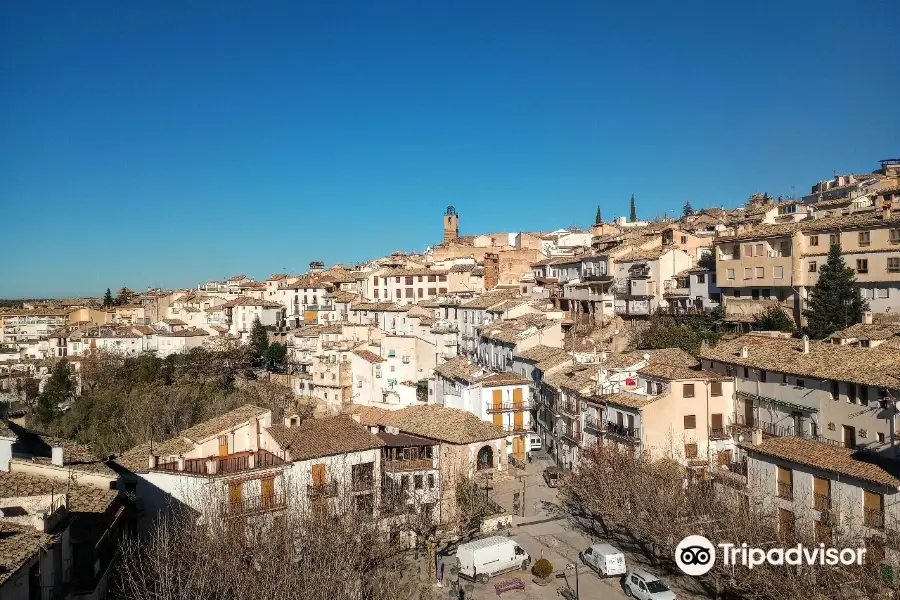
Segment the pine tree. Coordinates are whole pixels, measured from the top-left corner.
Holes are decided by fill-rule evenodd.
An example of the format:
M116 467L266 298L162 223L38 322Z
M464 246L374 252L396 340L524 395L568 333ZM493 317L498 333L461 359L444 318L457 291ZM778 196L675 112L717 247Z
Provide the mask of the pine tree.
M265 351L264 360L268 369L273 370L281 366L286 357L287 351L287 346L278 342L270 343Z
M602 219L602 215L600 206L597 207L597 208L595 220L595 224L600 224L603 222Z
M248 344L254 364L258 366L263 364L265 355L269 345L267 332L257 317L254 321L251 329Z
M694 214L694 210L690 202L686 202L683 208L683 216L688 217L686 216L690 216Z
M868 304L860 295L859 290L855 285L854 270L846 266L838 243L831 246L826 264L819 268L819 279L811 292L807 310L804 314L807 318L807 333L811 339L823 339L838 330L862 321L862 313L868 309Z
M111 288L107 288L103 298L103 307L106 308L113 306L115 302L110 289Z
M59 414L59 405L68 401L75 395L75 385L68 362L63 359L55 364L50 376L38 398L37 406L35 408L35 416L42 425L49 425Z
M637 217L635 199L633 193L630 200L630 222L637 222Z

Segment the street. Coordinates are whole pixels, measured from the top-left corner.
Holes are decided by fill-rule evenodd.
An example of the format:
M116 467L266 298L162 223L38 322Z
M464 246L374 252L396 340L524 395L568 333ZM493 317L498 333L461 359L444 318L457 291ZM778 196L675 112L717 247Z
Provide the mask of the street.
M542 477L543 469L553 464L545 453L535 453L533 463L527 465L524 471L511 466L510 477L496 478L491 498L508 511L513 513L515 492L524 493L525 516L514 516L514 525L509 534L536 560L546 558L551 561L555 574L566 573L563 578L554 578L550 584L542 586L535 583L530 572L514 572L492 578L487 584L473 583L474 599L498 598L493 585L502 580L519 577L525 584L525 590L505 591L503 598L530 600L546 600L563 598L558 591L568 583L574 591L576 587L576 575L573 569L565 570L567 564L577 564L577 579L579 598L585 600L626 599L621 578L601 578L579 560L579 553L595 541L608 541L592 539L583 533L581 529L562 509L556 490L547 486ZM673 577L646 566L645 558L628 552L615 542L609 542L624 552L628 569L641 568L660 576L681 599L709 598L696 581L687 576Z

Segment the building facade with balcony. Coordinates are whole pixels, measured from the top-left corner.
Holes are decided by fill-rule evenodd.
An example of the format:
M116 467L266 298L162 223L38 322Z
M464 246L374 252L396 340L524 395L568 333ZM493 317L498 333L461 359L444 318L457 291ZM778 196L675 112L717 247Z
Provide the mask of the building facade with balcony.
M133 485L147 520L176 504L188 507L208 519L246 517L279 511L289 506L318 511L336 511L377 505L378 481L382 442L348 416L303 420L287 417L284 424L272 424L270 410L249 404L187 429L178 436L157 444L143 444L116 458L116 464L123 472L123 480ZM371 474L368 486L359 482L362 471Z
M736 397L732 427L737 432L758 429L766 437L803 437L827 444L889 456L894 455L892 420L896 421L894 403L900 396L900 340L888 340L875 347L861 347L755 334L749 334L711 346L703 346L701 356L704 369L735 378Z
M562 319L560 314L549 315L543 312L525 314L516 318L489 322L477 328L478 341L476 354L479 363L491 369L502 371L511 368L514 354L539 345L562 348L563 344Z
M615 313L620 316L646 316L655 312L660 306L665 307L669 304L664 295L664 282L671 281L676 274L693 266L693 257L687 252L677 247L661 246L646 250L635 250L617 257L615 261Z
M747 492L777 517L778 531L784 538L793 539L803 536L825 544L846 548L848 543L855 542L866 548L866 563L897 565L900 534L898 462L805 438L788 436L760 439L740 445L747 456Z
M490 372L460 356L434 368L434 404L469 412L481 420L491 423L506 434L509 447L505 453L522 462L526 460L528 452L527 435L533 431L531 389L530 382L522 376L511 372Z

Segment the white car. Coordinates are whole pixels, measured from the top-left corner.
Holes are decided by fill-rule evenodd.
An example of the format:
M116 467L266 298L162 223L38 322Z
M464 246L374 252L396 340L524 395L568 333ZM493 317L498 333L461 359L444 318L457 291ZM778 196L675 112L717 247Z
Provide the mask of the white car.
M676 600L676 596L663 581L646 571L640 570L629 573L626 577L624 588L627 596L636 598L640 600Z

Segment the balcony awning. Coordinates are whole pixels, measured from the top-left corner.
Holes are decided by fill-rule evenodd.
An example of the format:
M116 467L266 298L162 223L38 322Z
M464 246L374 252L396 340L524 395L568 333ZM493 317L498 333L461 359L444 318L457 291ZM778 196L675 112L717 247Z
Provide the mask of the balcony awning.
M751 394L746 392L738 391L736 396L748 399L762 401L799 411L814 413L820 412L818 408L811 407L786 401L781 399Z

